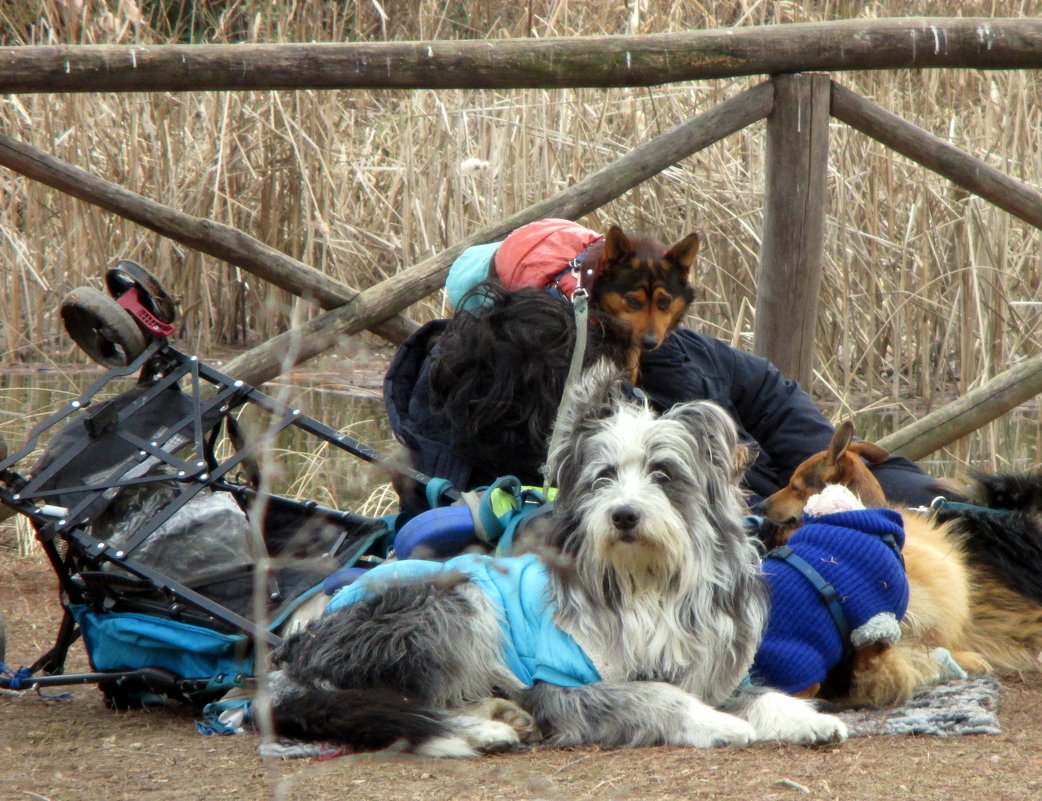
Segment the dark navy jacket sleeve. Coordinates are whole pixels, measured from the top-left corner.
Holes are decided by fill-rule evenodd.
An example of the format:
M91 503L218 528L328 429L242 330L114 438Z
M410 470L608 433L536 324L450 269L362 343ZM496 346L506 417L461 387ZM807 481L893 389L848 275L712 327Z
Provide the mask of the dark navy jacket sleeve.
M810 397L794 380L786 378L776 367L765 359L732 348L733 363L732 399L741 425L769 458L768 462L757 461L753 468L766 467L770 486L782 486L787 482L796 466L811 455L828 447L835 429L823 416Z
M769 494L785 484L796 465L812 454L827 447L834 429L818 410L809 396L793 381L784 377L778 369L765 359L732 347L717 339L688 329L679 329L657 350L646 354L641 363L641 386L662 410L680 402L699 399L711 400L723 406L737 423L743 441L756 449L756 459L746 478L747 487L760 497Z
M808 457L828 447L834 428L819 411L808 394L767 360L731 346L715 338L687 329L678 329L660 348L645 355L641 363L641 386L660 410L685 401L700 399L712 400L724 407L736 422L743 441L756 448L757 456L745 479L746 486L756 495L765 497L786 484L795 468ZM927 504L938 492L936 481L904 457L892 456L883 463L870 466L890 500L914 505Z

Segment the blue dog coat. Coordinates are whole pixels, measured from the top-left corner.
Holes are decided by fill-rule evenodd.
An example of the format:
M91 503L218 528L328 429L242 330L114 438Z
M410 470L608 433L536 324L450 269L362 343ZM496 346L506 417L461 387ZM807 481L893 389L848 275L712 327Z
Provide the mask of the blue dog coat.
M474 554L465 554L442 562L410 559L384 563L372 569L353 583L339 590L329 602L326 613L380 593L382 584L420 581L453 571L462 572L487 595L496 611L501 627L505 663L521 683L530 688L537 680L570 688L600 681L600 676L590 659L569 634L556 625L552 616L556 606L548 599L548 579L545 566L534 554L503 558Z
M791 536L787 547L831 586L849 631L841 633L823 596L805 573L790 561L767 554L763 566L771 591L771 608L767 629L750 672L755 682L789 692L797 692L819 682L842 660L848 644L856 650L878 640L896 641L901 636L898 623L907 609L909 588L900 552L905 540L901 515L890 509L862 509L814 517Z

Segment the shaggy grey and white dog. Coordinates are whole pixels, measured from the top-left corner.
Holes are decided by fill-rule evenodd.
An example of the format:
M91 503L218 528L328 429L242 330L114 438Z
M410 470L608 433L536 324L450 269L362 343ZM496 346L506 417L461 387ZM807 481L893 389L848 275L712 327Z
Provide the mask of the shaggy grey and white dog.
M545 574L539 602L553 632L536 623L537 637L561 638L579 647L580 679L544 672L537 653L519 670L505 651L513 647L528 659L527 645L514 645L506 622L518 617L489 586L489 576L443 569L419 579L373 582L356 601L330 612L287 640L276 656L274 714L276 730L290 736L339 741L363 750L401 743L427 755L466 756L516 745L527 718L480 720L467 709L489 698L508 698L527 712L550 744L620 747L668 744L701 747L744 744L767 739L809 744L845 740L846 728L838 718L817 712L809 702L744 683L768 615L768 596L755 547L743 530L736 429L724 410L709 402L687 402L656 418L647 405L624 398L618 375L605 365L588 370L565 402L547 463L560 494L546 530L525 545L535 553L519 572L513 560L485 564L497 584L501 576Z

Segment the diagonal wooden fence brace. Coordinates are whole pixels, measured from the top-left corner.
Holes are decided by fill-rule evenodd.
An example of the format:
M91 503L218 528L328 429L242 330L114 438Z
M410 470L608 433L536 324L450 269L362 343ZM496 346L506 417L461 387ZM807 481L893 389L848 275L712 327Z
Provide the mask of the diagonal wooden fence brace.
M1025 183L1009 177L985 162L961 150L851 91L833 82L831 92L831 114L837 119L871 137L897 152L947 178L951 181L1037 228L1042 228L1042 196Z
M879 440L879 445L894 453L916 460L936 451L971 433L1042 392L1042 356L1034 356L994 377L986 383L906 426Z
M598 208L642 182L715 142L767 116L773 107L773 87L769 81L748 90L654 138L561 192L480 229L454 246L360 293L342 307L325 313L242 354L225 366L224 371L255 385L268 380L337 344L341 337L369 328L424 298L441 287L453 260L468 247L497 240L521 225L546 217L577 218Z
M279 287L328 309L338 307L356 295L358 291L228 225L187 214L114 184L6 135L0 134L0 165L82 200L117 214L182 244L242 268ZM375 324L373 331L393 342L399 342L416 328L416 322L400 317L393 317Z

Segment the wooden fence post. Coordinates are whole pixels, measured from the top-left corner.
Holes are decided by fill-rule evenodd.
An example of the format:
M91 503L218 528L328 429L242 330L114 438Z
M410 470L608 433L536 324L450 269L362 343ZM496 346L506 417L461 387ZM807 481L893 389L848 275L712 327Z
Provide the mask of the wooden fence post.
M828 75L798 73L774 76L775 95L773 111L767 118L764 216L759 273L757 283L754 352L771 360L786 376L796 379L809 391L813 376L815 335L819 287L821 282L824 218L824 200L828 153L830 82Z

